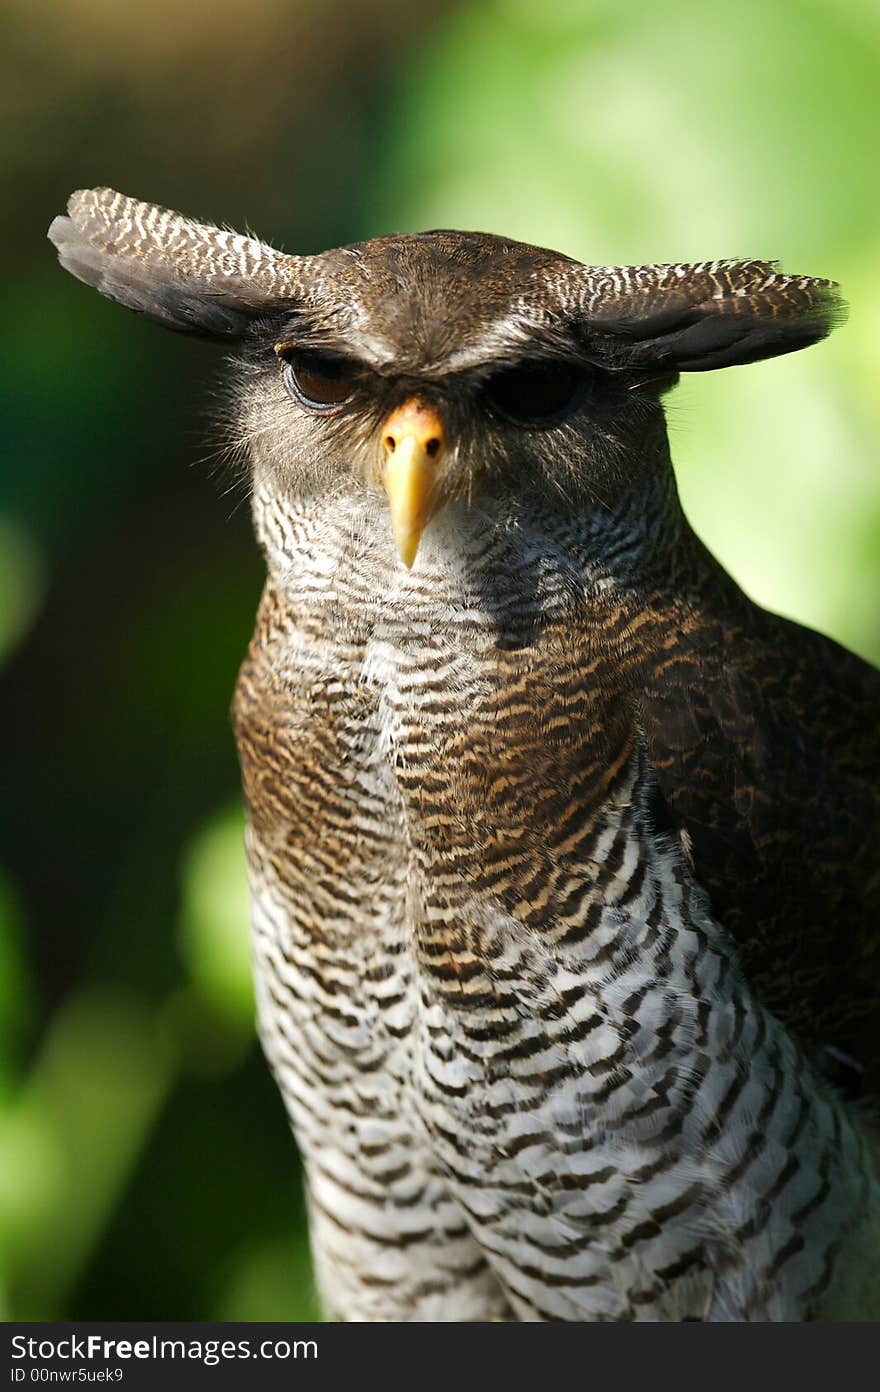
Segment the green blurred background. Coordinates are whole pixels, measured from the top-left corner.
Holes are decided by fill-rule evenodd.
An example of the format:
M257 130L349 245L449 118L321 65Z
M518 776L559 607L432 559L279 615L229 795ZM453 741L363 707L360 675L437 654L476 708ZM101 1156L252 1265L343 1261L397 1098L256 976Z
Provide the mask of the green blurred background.
M0 98L3 161L2 474L0 481L0 726L4 738L0 894L0 1305L5 1318L314 1318L297 1155L253 1036L237 769L226 711L262 584L244 500L212 475L211 387L221 364L213 349L165 334L103 301L58 271L44 231L73 188L102 183L308 252L390 230L472 226L550 245L593 263L753 255L780 258L788 269L841 279L852 309L848 326L810 353L684 382L668 403L672 441L686 507L702 535L754 598L880 658L880 477L874 444L880 431L880 6L873 0L667 0L662 6L606 0L362 0L154 0L146 7L106 0L6 0Z

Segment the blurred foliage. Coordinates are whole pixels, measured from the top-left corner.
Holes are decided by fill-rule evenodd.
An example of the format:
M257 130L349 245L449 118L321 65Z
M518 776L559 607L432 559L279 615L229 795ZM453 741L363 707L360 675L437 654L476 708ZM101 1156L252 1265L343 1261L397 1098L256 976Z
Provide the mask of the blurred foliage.
M42 569L35 547L25 530L7 518L0 518L0 663L30 626L42 597Z
M73 187L105 183L193 214L254 228L277 244L308 251L395 229L472 226L550 245L594 263L743 255L778 256L788 268L841 279L853 309L848 327L811 353L684 382L668 402L672 440L685 504L699 531L755 598L880 657L880 473L876 466L880 298L880 12L874 0L669 0L661 7L596 0L503 0L407 5L401 0L155 0L149 12L104 0L8 0L0 101L4 179L4 314L0 334L4 428L0 504L0 721L5 734L0 899L0 1313L24 1318L316 1318L296 1157L276 1091L253 1038L238 777L226 711L262 582L240 480L213 478L212 351L138 323L58 273L43 232Z
M168 1060L159 1040L155 1020L143 1004L116 990L94 991L85 988L72 993L52 1022L26 1082L3 1121L4 1197L2 1212L3 1253L11 1271L10 1281L17 1318L45 1318L45 1311L65 1308L74 1283L116 1203L134 1160L143 1145L169 1082Z
M251 1028L254 1012L254 996L251 979L251 956L247 937L242 931L242 924L248 921L248 899L245 876L244 845L244 815L237 803L230 811L213 820L197 837L187 852L183 870L183 904L180 939L182 956L194 981L207 1000L233 1021L241 1021L247 1030Z
M19 1062L22 1037L34 1012L33 988L29 973L21 910L14 891L7 878L0 871L0 1109L9 1103Z

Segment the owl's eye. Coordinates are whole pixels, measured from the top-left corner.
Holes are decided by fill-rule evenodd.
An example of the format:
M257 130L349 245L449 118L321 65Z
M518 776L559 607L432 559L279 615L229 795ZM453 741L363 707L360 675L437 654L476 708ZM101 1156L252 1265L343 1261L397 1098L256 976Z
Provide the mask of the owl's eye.
M486 382L484 391L490 403L501 413L517 423L538 425L551 423L575 408L581 400L585 385L584 375L577 369L563 364L546 364L517 366L497 373Z
M355 385L356 367L352 361L343 357L320 353L283 350L280 354L284 363L283 376L286 389L301 405L316 411L326 411L344 403L352 394Z

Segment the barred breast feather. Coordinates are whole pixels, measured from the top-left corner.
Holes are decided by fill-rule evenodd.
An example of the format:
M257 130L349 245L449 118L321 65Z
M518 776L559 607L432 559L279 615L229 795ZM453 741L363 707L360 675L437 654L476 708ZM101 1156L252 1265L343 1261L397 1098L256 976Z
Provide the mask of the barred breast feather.
M262 1036L305 1160L317 1278L329 1312L360 1319L718 1320L827 1318L839 1307L869 1309L873 1281L852 1253L877 1239L878 1185L870 1138L815 1067L803 1040L756 995L732 936L719 921L661 787L637 654L663 608L604 585L591 570L589 534L544 535L539 522L514 528L452 512L425 539L415 572L387 566L360 501L328 511L259 506L256 511L271 570L254 641L239 682L235 715L248 803L256 974Z

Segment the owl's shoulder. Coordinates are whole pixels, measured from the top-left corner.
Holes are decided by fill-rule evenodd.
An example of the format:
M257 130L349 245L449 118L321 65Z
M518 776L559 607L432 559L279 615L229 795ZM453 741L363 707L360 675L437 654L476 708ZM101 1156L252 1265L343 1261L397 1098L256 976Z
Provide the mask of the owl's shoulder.
M651 760L672 819L689 836L697 876L708 891L714 914L737 939L746 971L764 1001L812 1047L850 1054L857 1067L842 1082L858 1084L862 1067L872 1088L880 1085L880 952L874 931L880 907L880 802L877 773L880 762L880 672L831 640L760 608L747 598L705 552L691 556L689 578L644 596L634 684Z

